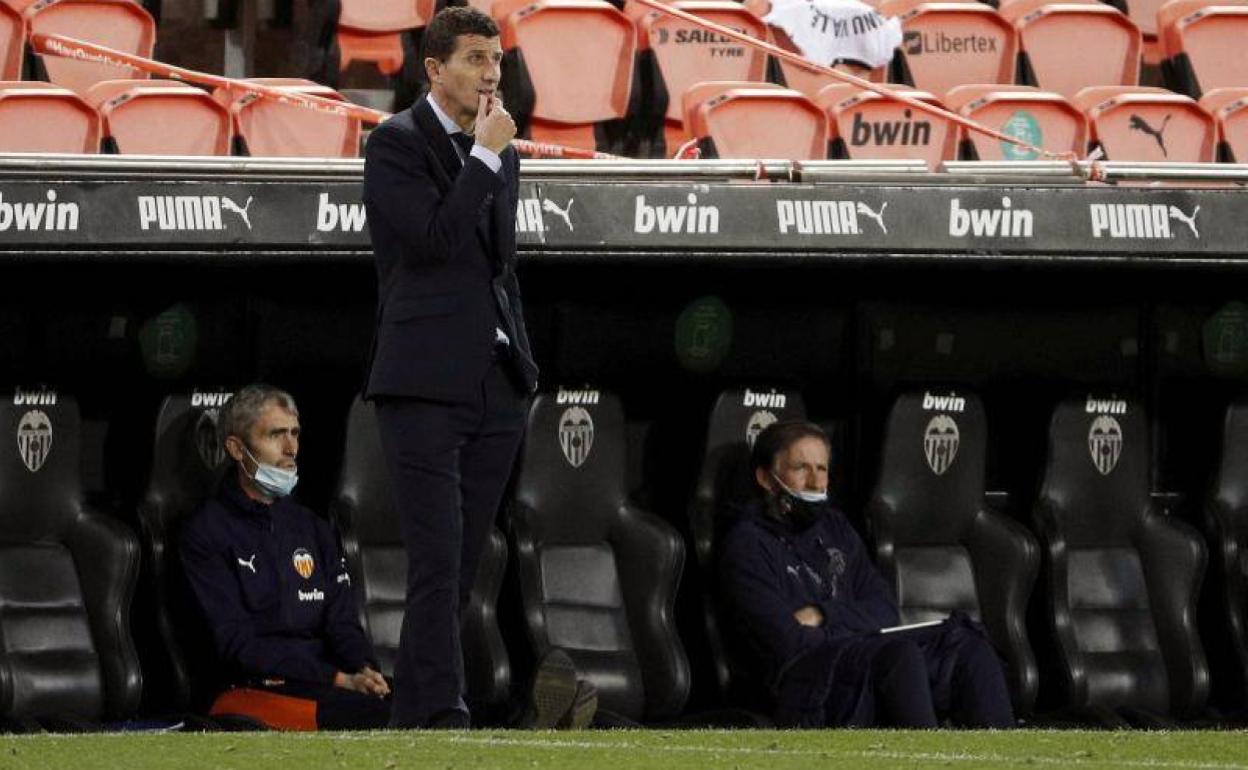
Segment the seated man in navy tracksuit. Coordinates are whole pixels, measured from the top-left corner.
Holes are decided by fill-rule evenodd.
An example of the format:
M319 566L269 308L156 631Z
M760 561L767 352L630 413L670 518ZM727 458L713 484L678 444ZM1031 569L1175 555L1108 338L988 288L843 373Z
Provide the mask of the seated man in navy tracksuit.
M378 670L373 648L360 624L349 577L336 535L328 523L288 497L297 480L296 465L300 431L297 407L289 394L266 385L252 385L240 390L224 408L219 422L225 448L236 465L224 478L217 493L183 527L181 551L185 572L212 634L226 688L213 705L212 713L244 714L278 729L360 729L386 726L389 718L389 686Z
M726 538L720 557L723 588L745 647L761 663L772 697L776 724L788 727L854 726L936 727L943 718L965 727L1011 727L1014 719L1000 661L978 624L959 614L935 627L880 633L900 623L895 598L844 514L827 504L829 442L820 427L799 420L774 423L757 436L750 461L762 497L746 508Z

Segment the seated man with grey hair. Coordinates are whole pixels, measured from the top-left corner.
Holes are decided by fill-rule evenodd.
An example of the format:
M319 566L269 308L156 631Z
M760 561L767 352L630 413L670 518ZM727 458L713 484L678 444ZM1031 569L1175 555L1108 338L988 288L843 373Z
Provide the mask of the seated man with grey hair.
M184 526L180 550L187 578L211 631L223 682L211 714L244 714L278 730L359 729L385 727L390 716L389 685L378 671L373 648L361 625L339 541L329 523L289 497L296 483L300 430L298 408L289 393L260 383L243 388L224 407L219 424L224 448L234 463L215 494Z

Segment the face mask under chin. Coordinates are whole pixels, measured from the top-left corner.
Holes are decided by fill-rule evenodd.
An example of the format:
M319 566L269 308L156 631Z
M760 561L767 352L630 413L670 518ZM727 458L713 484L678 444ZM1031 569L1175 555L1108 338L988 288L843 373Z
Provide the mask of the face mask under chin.
M814 524L827 509L827 490L817 492L804 490L798 491L792 490L774 474L772 474L780 489L775 495L775 504L782 519L788 523L797 531L804 531Z
M256 466L255 471L248 476L264 494L274 498L278 498L290 495L297 483L298 479L297 471L283 469L276 466L260 463L244 443L244 451Z

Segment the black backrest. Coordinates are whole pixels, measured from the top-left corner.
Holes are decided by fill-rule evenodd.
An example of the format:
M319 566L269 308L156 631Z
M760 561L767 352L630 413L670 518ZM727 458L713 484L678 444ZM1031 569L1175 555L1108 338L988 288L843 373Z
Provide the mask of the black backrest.
M1236 534L1242 537L1248 533L1248 397L1241 397L1227 407L1223 427L1221 456L1213 486L1214 498L1229 512L1234 512L1229 520L1236 528Z
M1207 591L1202 595L1201 624L1209 650L1211 666L1214 670L1213 687L1217 698L1224 707L1237 710L1248 706L1248 693L1244 687L1248 682L1248 397L1240 397L1227 407L1224 420L1220 460L1211 486L1204 524L1212 554Z
M50 390L15 390L5 394L0 403L4 441L9 445L0 456L0 542L59 542L82 508L82 494L80 476L80 436L81 424L76 399Z
M145 692L145 702L180 709L205 709L222 686L211 634L187 582L179 552L181 526L214 492L223 475L234 466L226 457L218 431L219 412L234 394L229 391L196 390L167 396L161 403L156 422L152 460L148 484L138 510L144 569L136 598L137 618L136 633L149 673L149 692Z

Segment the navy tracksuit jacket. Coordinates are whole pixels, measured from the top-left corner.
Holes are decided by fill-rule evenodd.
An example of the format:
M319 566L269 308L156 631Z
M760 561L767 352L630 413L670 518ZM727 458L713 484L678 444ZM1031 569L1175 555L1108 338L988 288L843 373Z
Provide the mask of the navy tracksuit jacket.
M219 490L184 526L181 539L181 554L186 576L208 623L224 673L235 684L274 679L330 684L338 670L353 674L365 665L377 667L372 647L360 624L349 575L335 534L328 523L287 496L268 505L249 499L241 489L235 472L228 473Z

